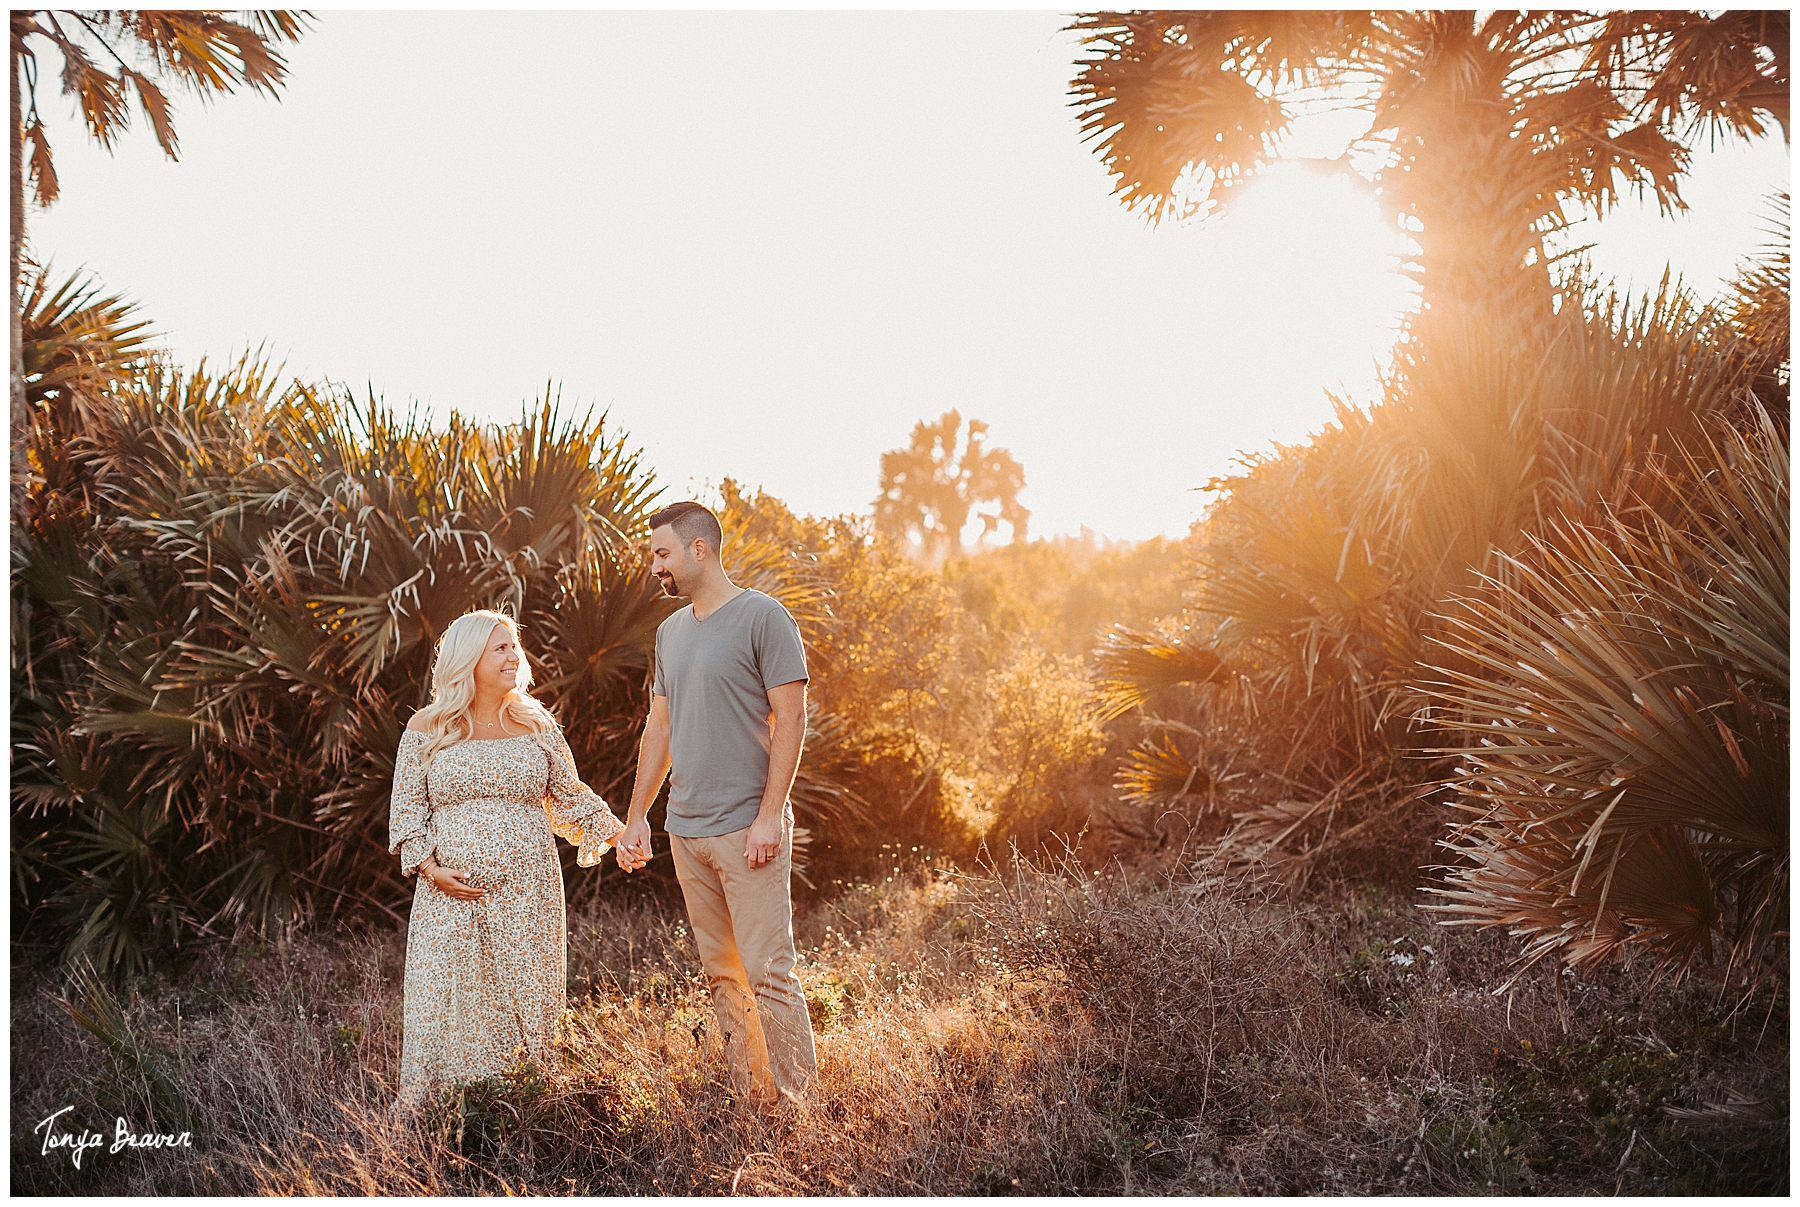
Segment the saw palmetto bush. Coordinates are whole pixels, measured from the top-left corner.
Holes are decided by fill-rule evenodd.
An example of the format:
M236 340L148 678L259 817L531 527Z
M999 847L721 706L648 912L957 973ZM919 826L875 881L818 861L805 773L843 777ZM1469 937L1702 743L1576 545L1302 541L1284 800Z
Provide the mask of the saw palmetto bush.
M1399 350L1381 401L1366 410L1346 406L1308 445L1245 458L1245 472L1212 484L1219 494L1196 550L1193 611L1161 633L1116 632L1097 657L1114 713L1134 711L1147 733L1120 769L1124 797L1158 808L1187 794L1193 809L1217 808L1236 815L1238 852L1303 870L1325 849L1392 848L1411 801L1436 782L1430 732L1414 719L1429 702L1424 661L1443 663L1441 602L1469 592L1529 547L1632 499L1667 508L1667 481L1650 471L1659 452L1696 441L1719 418L1743 415L1756 387L1779 383L1775 407L1785 416L1785 329L1759 318L1756 304L1786 311L1786 254L1766 257L1741 273L1737 300L1702 307L1672 284L1636 301L1570 274L1561 285L1570 302L1519 345L1467 323L1426 316Z
M29 523L13 544L13 847L16 935L113 968L140 965L150 950L194 936L345 912L398 914L411 889L385 850L392 761L406 717L428 699L430 661L438 634L469 607L504 607L520 617L540 694L562 717L582 775L612 801L628 792L656 624L676 606L648 573L641 526L657 492L651 473L603 417L569 418L548 395L509 425L480 425L453 414L444 426L289 381L255 358L183 374L142 356L138 329L117 301L38 287L27 334L34 415ZM829 718L818 718L795 806L813 828L856 821L855 800L829 774L841 736ZM813 590L790 551L749 540L737 545L735 570L805 614Z
M1552 956L1573 965L1594 964L1630 948L1651 952L1659 971L1680 975L1692 969L1748 981L1783 969L1788 896L1789 670L1789 451L1785 433L1766 419L1749 433L1730 429L1649 468L1659 499L1585 524L1560 524L1536 537L1451 616L1439 644L1475 670L1450 669L1433 689L1458 737L1454 785L1471 802L1449 845L1455 856L1441 908L1463 922L1506 926L1526 940L1521 966Z
M139 964L153 946L247 924L259 926L347 908L393 912L408 892L384 850L392 759L406 716L425 700L432 644L445 625L470 606L510 606L525 623L551 703L563 708L584 775L603 784L617 778L639 714L649 631L667 607L627 544L652 490L649 477L598 422L565 421L548 404L509 427L481 429L454 419L444 431L289 383L252 360L182 375L156 364L91 404L91 415L56 443L82 474L83 505L43 505L14 548L14 860L22 928L110 966Z
M1403 573L1392 531L1369 519L1364 479L1382 433L1369 414L1348 409L1310 446L1252 458L1212 511L1195 552L1194 611L1154 632L1114 631L1095 657L1112 713L1133 715L1146 735L1121 764L1117 784L1124 798L1147 806L1236 815L1231 845L1238 853L1303 876L1326 839L1342 839L1345 817L1356 812L1362 795L1378 797L1392 786L1405 745L1405 677L1417 640L1418 591Z

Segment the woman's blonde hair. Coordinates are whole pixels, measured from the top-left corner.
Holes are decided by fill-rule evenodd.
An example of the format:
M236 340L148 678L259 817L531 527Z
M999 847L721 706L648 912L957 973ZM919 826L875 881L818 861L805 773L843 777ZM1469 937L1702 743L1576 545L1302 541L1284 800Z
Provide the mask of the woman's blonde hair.
M461 615L445 630L438 643L432 671L432 701L417 713L426 738L420 761L427 769L434 754L473 736L471 709L475 695L474 669L485 652L496 624L506 625L517 648L519 644L519 629L513 618L500 612L480 608ZM556 729L556 721L547 708L529 694L532 673L530 663L519 648L519 672L514 686L502 697L500 720L540 738Z

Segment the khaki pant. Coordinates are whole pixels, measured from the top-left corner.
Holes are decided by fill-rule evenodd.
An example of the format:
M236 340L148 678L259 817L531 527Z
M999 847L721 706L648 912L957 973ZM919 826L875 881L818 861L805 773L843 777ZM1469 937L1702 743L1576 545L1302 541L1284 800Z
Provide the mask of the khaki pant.
M778 856L753 871L744 854L749 828L700 839L671 835L673 858L702 963L712 992L717 1024L724 1040L734 1090L766 1108L779 1096L793 1102L801 1101L816 1075L816 1053L807 1006L796 967L789 882L792 853L792 821L785 822Z

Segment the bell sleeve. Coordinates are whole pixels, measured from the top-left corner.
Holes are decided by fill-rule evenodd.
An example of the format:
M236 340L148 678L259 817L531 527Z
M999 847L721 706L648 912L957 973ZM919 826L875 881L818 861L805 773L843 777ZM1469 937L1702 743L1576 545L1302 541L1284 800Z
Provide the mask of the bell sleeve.
M594 792L579 778L572 753L559 726L548 734L545 749L548 766L545 801L554 834L578 847L577 865L585 868L597 864L624 827L600 796Z
M390 853L400 855L402 876L416 875L419 865L435 852L435 839L432 831L427 779L419 756L426 736L410 729L403 732L395 760L393 782L390 797Z

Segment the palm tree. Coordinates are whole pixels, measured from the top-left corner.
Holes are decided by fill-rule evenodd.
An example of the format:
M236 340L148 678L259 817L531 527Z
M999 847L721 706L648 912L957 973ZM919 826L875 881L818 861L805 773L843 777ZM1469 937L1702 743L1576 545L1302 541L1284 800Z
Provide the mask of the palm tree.
M1420 246L1425 308L1513 322L1547 312L1550 295L1543 235L1564 223L1564 202L1604 213L1627 186L1652 196L1665 211L1684 208L1678 184L1698 135L1760 135L1771 120L1787 131L1787 12L1654 13L1381 11L1160 11L1082 14L1073 24L1097 55L1083 62L1072 86L1084 132L1117 179L1116 194L1156 219L1216 208L1281 153L1281 140L1297 114L1353 107L1371 112L1371 130L1356 149L1380 163L1368 176L1384 206Z
M1121 197L1157 218L1220 203L1281 153L1281 137L1298 113L1355 106L1372 114L1358 161L1376 163L1368 182L1416 244L1422 304L1399 345L1375 427L1351 415L1289 488L1233 490L1256 552L1246 561L1228 556L1205 581L1226 615L1282 617L1297 639L1308 624L1326 627L1291 650L1306 689L1344 690L1368 718L1405 716L1382 683L1411 679L1406 641L1416 617L1560 508L1583 509L1620 487L1620 473L1654 440L1691 434L1696 417L1733 396L1738 366L1686 350L1715 342L1717 321L1668 287L1633 314L1574 271L1553 279L1544 238L1580 208L1603 214L1631 187L1676 210L1691 141L1703 135L1756 136L1785 121L1787 14L1512 12L1168 12L1085 15L1074 24L1098 51L1073 84L1086 131L1118 178ZM1392 623L1367 624L1392 605ZM1267 474L1291 473L1278 457Z
M202 95L228 93L240 85L277 97L285 75L285 62L270 44L297 41L309 16L303 12L271 10L249 12L246 21L229 20L219 10L12 10L10 18L12 66L11 213L11 415L14 434L12 508L15 526L21 521L25 496L23 435L29 428L21 323L25 185L28 177L37 205L49 206L60 194L50 147L37 104L38 60L34 42L53 46L63 59L62 92L74 99L90 135L109 150L131 119L127 101L133 92L160 145L171 160L178 157L177 137L163 83L179 83ZM28 168L23 148L31 146Z
M1014 539L1024 539L1030 512L1016 502L1024 483L1024 470L1007 449L986 447L987 423L970 419L965 432L960 412L951 409L935 423L916 423L909 446L881 454L881 493L874 503L877 531L902 539L916 535L925 561L934 563L963 550L962 533L972 511L986 503L995 504L995 510L978 514L983 523L983 539L1003 521L1010 525Z

